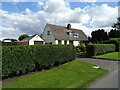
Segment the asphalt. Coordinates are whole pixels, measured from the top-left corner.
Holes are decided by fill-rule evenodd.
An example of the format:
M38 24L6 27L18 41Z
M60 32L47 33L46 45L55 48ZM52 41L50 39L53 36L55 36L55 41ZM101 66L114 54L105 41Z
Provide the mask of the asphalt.
M89 88L119 88L119 90L120 90L119 85L120 87L119 83L120 85L119 80L120 78L118 77L120 77L118 73L120 72L120 71L119 67L118 69L120 61L115 61L105 60L99 59L85 58L76 58L76 60L79 60L87 62L98 65L102 68L110 70L107 72L107 73L98 79L89 86Z

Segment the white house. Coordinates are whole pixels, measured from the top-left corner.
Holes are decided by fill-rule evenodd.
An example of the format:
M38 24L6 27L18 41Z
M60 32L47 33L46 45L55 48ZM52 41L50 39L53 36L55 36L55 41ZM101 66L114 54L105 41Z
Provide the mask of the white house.
M57 25L47 24L42 35L42 37L45 41L46 43L51 44L73 44L74 46L78 46L79 45L85 41L88 41L88 39L84 32L81 30L75 29L70 27L72 26L69 24L68 23L67 27L59 26Z
M35 35L28 37L22 40L21 42L28 42L28 45L32 45L41 44L45 44L45 42L39 35L35 34Z

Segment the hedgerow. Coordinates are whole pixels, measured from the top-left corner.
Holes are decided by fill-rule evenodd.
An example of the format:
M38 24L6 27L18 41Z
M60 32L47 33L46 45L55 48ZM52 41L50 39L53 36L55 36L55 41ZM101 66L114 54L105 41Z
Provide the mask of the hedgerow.
M106 43L110 44L114 44L116 47L115 51L118 52L120 52L120 38L111 38L111 39L106 42Z
M88 46L87 44L86 51L88 57L104 54L110 52L116 51L115 50L115 45L113 44L89 44Z
M75 47L72 45L34 45L30 46L3 46L2 51L2 76L3 78L16 75L19 75L30 72L30 71L39 70L52 67L52 66L61 64L65 62L71 61L75 59Z

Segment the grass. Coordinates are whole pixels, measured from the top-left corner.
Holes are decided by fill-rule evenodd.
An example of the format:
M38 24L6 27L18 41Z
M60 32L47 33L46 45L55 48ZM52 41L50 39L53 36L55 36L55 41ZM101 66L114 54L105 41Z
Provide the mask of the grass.
M106 59L113 60L120 60L120 52L111 52L113 53L109 53L97 56L93 56L96 58Z
M120 41L120 38L110 38L110 40L116 40Z
M95 80L106 72L107 70L99 68L100 69L95 69L91 66L93 66L93 64L89 64L89 63L77 60L78 61L74 61L67 63L66 63L50 70L48 70L41 72L37 72L33 74L18 78L18 79L12 82L10 82L6 84L3 85L3 88L85 88L89 86L91 82Z

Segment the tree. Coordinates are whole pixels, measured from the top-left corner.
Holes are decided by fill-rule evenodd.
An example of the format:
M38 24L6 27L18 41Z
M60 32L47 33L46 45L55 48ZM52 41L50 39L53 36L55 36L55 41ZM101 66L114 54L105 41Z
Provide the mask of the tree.
M110 38L120 38L120 30L112 29L109 33Z
M108 33L103 30L105 29L101 29L94 31L91 33L92 37L92 42L94 43L101 42L105 41L109 39L109 35L107 34Z
M30 37L29 36L28 34L23 34L19 36L18 40L20 41L26 38L26 37Z
M16 39L11 39L12 42L19 41Z
M120 30L120 17L117 18L117 23L114 23L114 25L112 27L118 30Z

